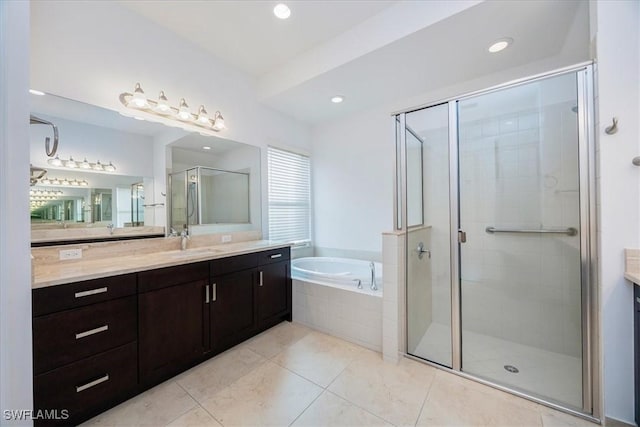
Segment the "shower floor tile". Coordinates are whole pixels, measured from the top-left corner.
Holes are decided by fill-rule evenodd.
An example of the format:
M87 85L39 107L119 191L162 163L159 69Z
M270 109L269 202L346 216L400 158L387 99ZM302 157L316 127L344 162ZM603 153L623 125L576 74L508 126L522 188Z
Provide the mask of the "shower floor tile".
M582 362L580 358L552 352L502 339L472 332L463 331L463 348L462 371L505 386L512 387L543 398L550 399L579 408L582 406ZM446 325L432 323L423 337L411 354L440 363L444 360L451 360L450 337L450 330ZM515 367L520 372L512 373L505 369L506 364Z

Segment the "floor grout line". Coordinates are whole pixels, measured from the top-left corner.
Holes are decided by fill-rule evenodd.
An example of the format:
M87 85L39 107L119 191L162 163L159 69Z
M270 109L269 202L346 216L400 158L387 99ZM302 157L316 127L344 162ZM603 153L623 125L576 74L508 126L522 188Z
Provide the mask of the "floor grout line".
M421 407L415 422L414 425L416 427L420 419L425 406L430 394L436 380L436 378L437 372L435 372L433 376L433 378L430 384L424 399L422 403Z
M187 413L195 408L195 407L200 406L196 399L186 390L175 380L174 380L170 382L174 384L177 386L181 389L192 399L195 404L194 406L181 413L177 416L169 421L169 422L165 424L165 426L170 424Z

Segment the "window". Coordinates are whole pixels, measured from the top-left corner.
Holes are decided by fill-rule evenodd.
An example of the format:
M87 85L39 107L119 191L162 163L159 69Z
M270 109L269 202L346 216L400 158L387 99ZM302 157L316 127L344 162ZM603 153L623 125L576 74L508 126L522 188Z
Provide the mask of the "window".
M309 244L311 239L310 224L310 158L307 156L274 148L268 146L268 197L269 239L303 244Z

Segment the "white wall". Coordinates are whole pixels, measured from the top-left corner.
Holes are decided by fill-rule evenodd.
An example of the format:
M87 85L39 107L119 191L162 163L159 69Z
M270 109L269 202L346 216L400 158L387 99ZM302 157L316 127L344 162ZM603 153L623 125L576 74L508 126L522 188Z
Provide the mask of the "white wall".
M200 48L179 38L169 31L145 19L114 2L34 2L32 6L31 47L31 83L34 88L73 99L116 110L123 109L118 99L120 93L132 90L136 82L140 82L148 97L153 98L163 89L173 104L183 96L194 110L202 103L211 111L220 110L224 116L228 129L220 133L221 137L265 148L269 144L309 149L309 127L260 104L257 99L254 81L242 73L222 63ZM163 202L164 183L167 164L166 153L163 147L149 154L145 160L153 157L156 183L154 202ZM266 166L262 171L262 193L266 194ZM262 149L262 165L266 164L266 150ZM263 224L266 219L266 210L263 206ZM156 221L161 220L161 213L157 212Z
M0 3L0 238L0 408L0 425L14 424L4 419L4 410L32 409L32 404L31 272L29 254L30 229L28 216L29 164L29 124L28 74L29 66L29 2L4 2ZM30 420L15 424L30 425Z
M598 117L597 135L599 146L599 212L600 274L603 348L604 354L604 403L606 416L634 424L633 377L633 286L623 278L624 267L623 248L640 248L640 207L640 168L631 165L632 158L640 154L640 131L639 127L640 107L639 87L640 65L639 41L640 37L640 3L636 1L597 1L596 6L596 44L598 63ZM620 130L616 135L606 135L603 130L611 124L612 117L618 117Z

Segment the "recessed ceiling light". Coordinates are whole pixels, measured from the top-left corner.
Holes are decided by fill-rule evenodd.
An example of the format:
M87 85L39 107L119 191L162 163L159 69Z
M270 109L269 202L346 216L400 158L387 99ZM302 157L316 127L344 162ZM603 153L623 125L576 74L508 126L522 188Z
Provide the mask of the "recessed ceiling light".
M502 38L495 41L489 46L488 50L492 53L496 53L501 51L505 49L513 43L513 39L508 37L504 37L506 38Z
M340 103L344 101L344 97L339 95L338 95L331 98L331 102L336 103Z
M289 8L286 4L280 3L275 6L273 10L274 15L280 19L286 19L290 17L291 13L290 9Z
M206 150L210 150L212 148L209 146L203 146L202 149Z
M32 89L30 89L29 92L30 93L34 95L43 96L46 94L44 92Z

